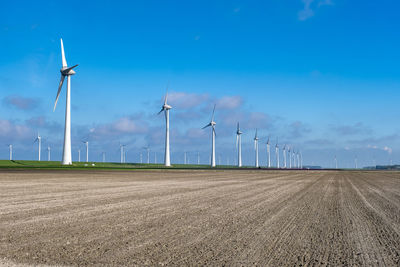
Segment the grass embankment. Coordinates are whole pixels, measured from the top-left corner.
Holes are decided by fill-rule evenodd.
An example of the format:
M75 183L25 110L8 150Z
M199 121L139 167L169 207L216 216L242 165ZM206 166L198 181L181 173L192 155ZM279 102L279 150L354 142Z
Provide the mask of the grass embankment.
M96 162L75 162L71 165L63 165L58 161L38 161L16 160L0 160L0 168L22 168L45 169L210 169L210 165L203 165L181 164L175 164L171 167L166 167L162 164L152 164L130 163ZM233 166L226 166L222 165L215 168L236 168Z

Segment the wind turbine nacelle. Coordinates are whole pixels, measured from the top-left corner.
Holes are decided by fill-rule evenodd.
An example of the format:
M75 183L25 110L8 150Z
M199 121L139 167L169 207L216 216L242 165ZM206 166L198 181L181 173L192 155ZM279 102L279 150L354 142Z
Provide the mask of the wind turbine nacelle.
M76 72L72 69L66 68L68 69L61 69L60 71L62 75L67 76L76 74Z
M172 106L168 105L169 104L164 104L163 107L163 109L168 110L172 109Z

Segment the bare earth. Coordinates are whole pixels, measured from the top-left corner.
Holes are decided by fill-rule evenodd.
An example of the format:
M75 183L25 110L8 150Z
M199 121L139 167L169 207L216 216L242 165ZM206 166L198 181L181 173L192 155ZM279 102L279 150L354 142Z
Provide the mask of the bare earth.
M373 265L400 266L400 172L298 171L166 171L97 172L69 171L12 171L0 170L0 265L7 265L170 265L257 265L261 266L304 265Z

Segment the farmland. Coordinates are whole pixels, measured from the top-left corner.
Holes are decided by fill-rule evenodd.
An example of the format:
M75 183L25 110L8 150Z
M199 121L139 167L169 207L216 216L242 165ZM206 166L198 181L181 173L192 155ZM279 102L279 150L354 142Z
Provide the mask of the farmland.
M358 171L281 171L247 170L144 170L119 171L66 169L66 170L0 169L0 264L53 265L256 265L267 266L320 264L325 265L383 265L394 266L400 264L400 172Z

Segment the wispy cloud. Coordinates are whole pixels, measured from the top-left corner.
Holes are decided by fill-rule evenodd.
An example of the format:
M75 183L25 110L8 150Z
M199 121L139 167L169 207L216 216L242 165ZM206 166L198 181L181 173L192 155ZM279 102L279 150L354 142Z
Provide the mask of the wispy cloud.
M323 6L329 6L333 5L333 4L332 0L322 0L318 1L312 0L302 0L303 4L303 9L298 12L298 18L300 21L304 21L314 16L315 14L315 10Z
M29 111L33 110L38 107L40 101L34 98L25 97L17 95L11 95L9 96L4 97L3 102L4 105L15 108L20 110Z
M363 123L359 122L352 125L345 125L335 126L331 126L331 129L336 133L340 135L349 135L364 134L368 134L372 133L372 129L364 125Z

